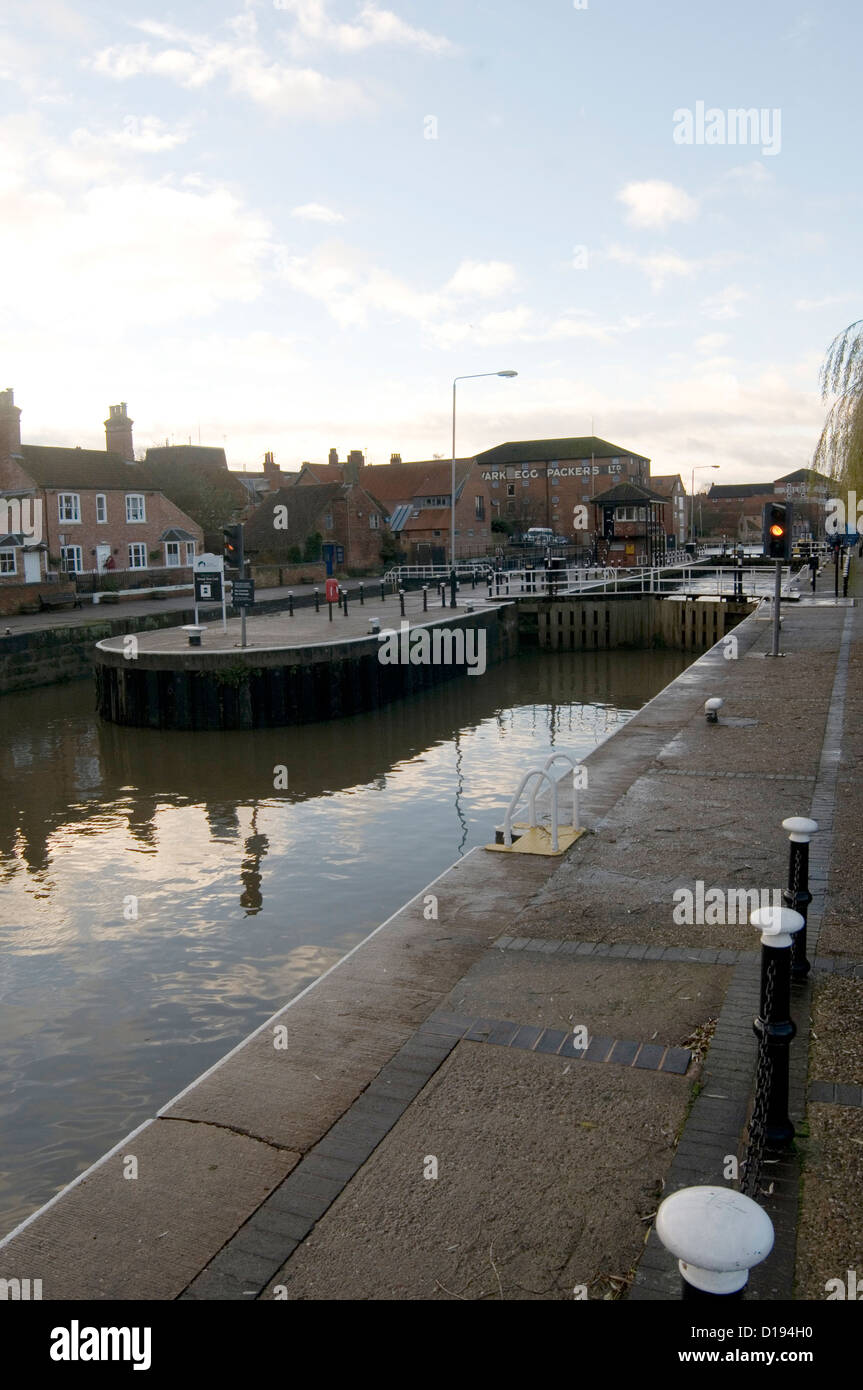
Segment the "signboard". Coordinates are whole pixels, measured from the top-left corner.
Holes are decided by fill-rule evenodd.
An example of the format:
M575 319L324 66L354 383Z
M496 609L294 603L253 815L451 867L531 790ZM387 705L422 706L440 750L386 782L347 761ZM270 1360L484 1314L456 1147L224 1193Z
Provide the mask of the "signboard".
M254 605L255 599L255 581L251 579L235 579L232 586L232 602L235 607L248 607Z
M221 573L205 571L194 573L195 603L204 602L220 602L223 596L222 587L223 578Z

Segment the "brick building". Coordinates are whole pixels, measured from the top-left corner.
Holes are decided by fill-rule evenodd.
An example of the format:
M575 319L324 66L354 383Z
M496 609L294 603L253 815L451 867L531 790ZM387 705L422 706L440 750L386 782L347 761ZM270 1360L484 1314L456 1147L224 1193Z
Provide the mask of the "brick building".
M662 563L666 550L666 539L663 520L666 500L661 494L636 483L624 482L596 495L592 504L596 514L597 559L600 564L615 567L658 565Z
M595 494L618 482L648 483L650 475L650 460L597 436L509 442L478 454L476 460L480 475L490 488L494 515L512 522L516 530L524 531L533 526L545 526L568 538L574 537L573 514L575 506L590 504Z
M389 529L396 538L410 563L445 563L449 558L451 538L452 459L403 462L395 455L389 465L367 466L361 476L365 487L380 501L387 511ZM492 543L491 522L494 516L491 490L475 459L456 459L455 545L457 557L468 558L485 554Z
M266 497L244 527L245 552L258 564L289 564L301 559L318 560L316 536L324 548L332 547L332 567L336 569L379 569L381 564L381 544L386 531L385 508L359 484L337 482L292 484Z
M665 499L662 523L665 536L667 549L672 550L682 547L687 539L688 520L687 505L687 495L680 475L654 475L649 478L650 488Z
M55 572L75 573L146 570L152 567L185 570L202 546L202 529L155 486L145 465L133 462L131 427L125 404L112 407L105 425L106 439L116 451L21 444L19 408L14 405L13 391L0 392L0 496L7 500L19 499L38 509L41 524L38 546L17 546L14 535L0 538L0 583L34 583Z

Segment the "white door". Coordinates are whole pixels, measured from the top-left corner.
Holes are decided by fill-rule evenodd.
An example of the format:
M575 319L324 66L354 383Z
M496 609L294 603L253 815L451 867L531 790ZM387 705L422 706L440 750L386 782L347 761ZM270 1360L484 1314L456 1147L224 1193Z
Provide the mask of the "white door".
M110 544L99 544L96 548L97 570L103 572L107 561L111 554L111 548Z
M37 583L41 580L40 563L40 552L37 550L28 551L24 550L24 583Z

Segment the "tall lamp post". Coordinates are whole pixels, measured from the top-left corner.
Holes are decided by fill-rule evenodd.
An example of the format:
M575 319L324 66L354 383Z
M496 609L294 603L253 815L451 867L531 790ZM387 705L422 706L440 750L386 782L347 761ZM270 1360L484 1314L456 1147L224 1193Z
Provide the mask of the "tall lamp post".
M694 473L702 469L717 469L721 466L717 464L711 464L709 465L699 465L693 466L691 473L690 506L690 542L695 543L694 506Z
M452 463L451 486L451 566L453 575L455 574L456 558L455 535L456 479L456 383L461 380L495 376L509 378L514 378L519 374L513 370L502 370L502 371L472 374L456 377L453 381L452 430Z

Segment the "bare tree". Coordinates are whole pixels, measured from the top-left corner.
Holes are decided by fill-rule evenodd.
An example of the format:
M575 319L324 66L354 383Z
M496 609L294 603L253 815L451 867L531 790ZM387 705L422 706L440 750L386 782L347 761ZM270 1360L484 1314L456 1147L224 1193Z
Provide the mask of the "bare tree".
M851 324L833 340L827 352L820 374L822 401L832 400L813 459L813 466L841 485L845 490L853 489L863 494L863 319Z

